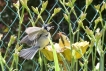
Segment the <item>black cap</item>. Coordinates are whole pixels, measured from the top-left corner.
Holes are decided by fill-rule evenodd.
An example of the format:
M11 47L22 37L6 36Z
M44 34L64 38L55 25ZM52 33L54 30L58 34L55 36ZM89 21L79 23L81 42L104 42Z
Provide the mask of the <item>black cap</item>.
M49 24L45 24L41 27L44 29L48 31L50 31L51 28L53 28L53 26L49 26Z

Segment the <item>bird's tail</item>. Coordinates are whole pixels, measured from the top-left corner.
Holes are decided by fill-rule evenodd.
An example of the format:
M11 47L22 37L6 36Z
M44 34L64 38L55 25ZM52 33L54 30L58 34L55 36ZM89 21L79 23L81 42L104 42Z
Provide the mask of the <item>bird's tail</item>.
M33 59L33 58L39 49L39 46L33 46L33 47L25 49L22 49L19 54L19 56L25 59L30 60L28 59Z

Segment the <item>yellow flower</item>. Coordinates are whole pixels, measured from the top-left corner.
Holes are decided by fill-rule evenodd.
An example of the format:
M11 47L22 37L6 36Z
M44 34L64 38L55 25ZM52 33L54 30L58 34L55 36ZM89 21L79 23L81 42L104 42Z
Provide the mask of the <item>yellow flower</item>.
M60 32L58 33L60 37L59 42L60 47L65 48L66 47L70 47L70 43L69 38L62 32Z
M90 42L84 41L82 42L77 42L73 44L72 45L72 50L71 49L70 47L69 49L69 47L65 49L63 53L62 53L67 60L70 61L71 61L72 56L72 52L70 52L73 51L75 52L74 57L74 58L78 59L81 58L86 51L87 47L88 49L89 43Z
M61 61L62 61L62 56L61 58L60 53L64 56L67 61L71 62L71 60L74 56L75 59L77 59L81 58L86 51L89 45L89 42L85 41L73 43L71 47L70 44L70 42L67 36L62 33L59 33L60 37L59 39L59 43L54 43L54 46L57 53L58 60ZM48 60L53 61L54 60L53 55L52 47L53 46L49 45L45 47L46 48L41 50L41 51L45 56Z
M49 45L45 47L46 48L41 50L41 51L49 61L53 61L54 60L53 56L53 52L52 47L53 46ZM61 47L60 47L58 43L55 43L54 46L56 50L58 59L60 60L58 61L62 61L61 58L62 57L58 54L62 52L63 52Z

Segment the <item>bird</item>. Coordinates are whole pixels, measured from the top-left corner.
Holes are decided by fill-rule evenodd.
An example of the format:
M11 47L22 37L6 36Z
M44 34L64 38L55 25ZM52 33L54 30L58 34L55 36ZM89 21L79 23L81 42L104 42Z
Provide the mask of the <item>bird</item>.
M42 28L38 27L30 27L26 28L25 33L26 31L27 35L23 37L21 41L20 42L20 43L24 43L30 46L30 48L23 49L19 52L19 56L23 58L28 60L32 60L37 52L39 52L37 51L42 49L49 44L49 39L47 38L51 38L50 32L49 31L52 27L53 26L49 27L48 25L44 25Z

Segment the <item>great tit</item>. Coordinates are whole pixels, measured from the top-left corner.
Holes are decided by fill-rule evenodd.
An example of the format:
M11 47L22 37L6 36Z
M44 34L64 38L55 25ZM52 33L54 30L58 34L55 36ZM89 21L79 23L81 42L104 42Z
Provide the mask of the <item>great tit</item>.
M38 50L42 49L49 44L49 39L47 38L51 38L51 36L49 32L49 31L52 27L47 26L49 25L44 25L42 28L38 27L30 27L25 30L25 31L27 34L25 37L24 36L20 42L21 43L25 43L30 46L32 47L24 49L23 49L19 52L19 56L25 59L29 60L30 58L30 60L33 59L33 58L37 52Z

